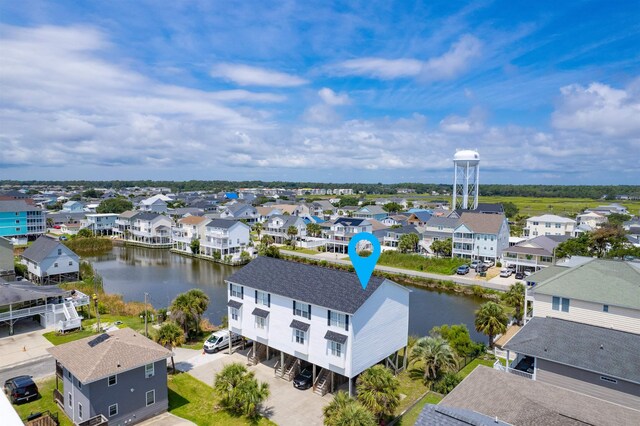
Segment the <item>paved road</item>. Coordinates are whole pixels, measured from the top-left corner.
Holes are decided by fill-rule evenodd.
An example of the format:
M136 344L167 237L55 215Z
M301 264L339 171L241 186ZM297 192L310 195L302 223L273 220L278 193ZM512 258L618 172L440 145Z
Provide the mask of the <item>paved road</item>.
M3 386L5 381L10 378L21 375L28 375L33 376L35 380L54 375L55 373L55 362L52 356L41 356L43 357L36 358L20 364L15 364L12 366L0 366L0 386Z
M376 265L374 269L381 271L402 275L420 277L448 281L452 281L458 284L467 286L478 285L487 288L501 291L505 291L509 289L509 285L501 283L489 282L482 280L477 280L470 278L466 278L455 275L451 276L410 270L380 265ZM325 260L331 263L346 265L351 265L350 261L340 259L330 258L326 256L314 255L286 250L280 250L283 254L318 260Z

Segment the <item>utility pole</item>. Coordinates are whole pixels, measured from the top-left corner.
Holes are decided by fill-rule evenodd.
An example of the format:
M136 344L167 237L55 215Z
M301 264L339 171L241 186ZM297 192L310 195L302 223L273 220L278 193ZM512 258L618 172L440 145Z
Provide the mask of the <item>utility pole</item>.
M96 293L94 293L92 298L93 298L94 303L96 312L97 324L97 332L99 333L101 329L100 326L100 318L98 306L98 297Z
M145 314L145 336L148 337L148 318L147 303L147 299L148 293L145 292L144 294Z

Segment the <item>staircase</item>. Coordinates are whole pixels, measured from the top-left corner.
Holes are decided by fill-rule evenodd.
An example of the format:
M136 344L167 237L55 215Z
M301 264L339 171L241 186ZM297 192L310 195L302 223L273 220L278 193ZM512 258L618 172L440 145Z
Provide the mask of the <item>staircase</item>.
M313 385L313 392L323 397L329 390L330 380L330 371L327 369L321 369L321 370L316 379Z
M81 327L81 321L82 317L79 316L77 312L74 304L70 301L65 301L62 305L62 310L66 319L58 322L58 331L63 332L73 329Z
M248 363L251 365L257 365L260 361L266 357L266 345L258 344L257 348L254 354L254 349L252 348L247 355Z
M297 358L286 354L284 365L284 369L282 366L278 366L276 370L276 375L288 381L291 381L297 372L297 368L299 365Z

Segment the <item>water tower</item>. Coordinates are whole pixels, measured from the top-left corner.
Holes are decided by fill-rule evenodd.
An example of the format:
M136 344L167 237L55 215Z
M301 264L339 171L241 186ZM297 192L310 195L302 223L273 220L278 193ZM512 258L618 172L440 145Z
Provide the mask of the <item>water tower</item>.
M477 209L478 205L479 189L479 152L472 150L457 150L454 156L454 181L452 207L454 209Z

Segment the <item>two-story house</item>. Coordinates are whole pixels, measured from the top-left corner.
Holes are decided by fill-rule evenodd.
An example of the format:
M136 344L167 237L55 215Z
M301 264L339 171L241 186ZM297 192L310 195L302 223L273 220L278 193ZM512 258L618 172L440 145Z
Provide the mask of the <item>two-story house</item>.
M196 240L202 241L205 237L206 229L206 225L210 220L203 216L188 216L177 220L176 224L172 229L172 237L173 249L188 254L194 254L191 248L191 244Z
M62 207L62 212L71 212L75 213L84 212L85 207L83 203L79 201L74 201L70 200L70 201L65 202Z
M508 367L495 366L511 373L570 389L621 405L640 410L640 337L640 268L629 262L599 259L592 259L573 267L551 267L531 276L545 273L544 279L535 279L535 285L526 291L525 325L503 345L508 357L513 353L518 354Z
M220 214L220 218L224 219L237 220L244 220L248 223L254 223L258 221L259 215L255 207L245 204L237 202L232 203L234 204L228 204L222 207L222 210Z
M116 219L115 224L113 230L113 234L123 239L126 239L130 237L132 225L133 225L133 217L139 212L131 210L127 210L127 211L120 213Z
M400 239L403 235L410 234L414 234L420 238L419 233L415 226L411 225L406 225L400 227L383 229L376 231L374 231L374 235L380 240L382 245L388 247L392 247L397 248L399 244Z
M324 236L327 240L327 250L335 252L344 253L348 253L348 246L351 239L356 233L366 232L373 233L373 226L370 221L363 219L342 217L335 220L328 229L323 232Z
M428 254L433 254L431 246L434 241L441 241L453 238L454 229L459 225L459 219L433 215L425 223L420 244L422 251Z
M603 224L607 223L608 219L607 215L602 214L594 212L586 212L576 216L577 226L582 226L586 225L591 229L595 229Z
M95 234L105 235L108 234L110 235L113 231L113 229L116 225L116 219L118 218L118 214L114 213L105 213L99 214L95 213L91 214L87 213L85 217L81 222L81 226L90 230Z
M206 223L204 237L200 241L200 254L217 259L230 255L234 258L238 258L241 253L248 247L250 240L250 234L251 228L243 222L225 219L213 219Z
M23 252L21 256L21 263L27 267L28 280L38 284L47 285L80 280L79 271L80 257L58 240L59 239L44 235L39 237L36 241Z
M296 229L296 233L293 237L296 241L305 239L307 235L306 230L306 223L302 217L296 216L275 215L270 217L264 224L263 227L262 234L272 236L276 244L283 244L288 242L292 237L288 233L289 227L293 227Z
M71 421L77 425L104 425L119 426L135 424L164 412L168 409L167 358L172 356L172 352L129 328L125 328L74 341L46 349L56 359L56 387L53 392L54 399Z
M526 237L534 237L542 235L558 235L573 236L576 224L576 220L556 215L546 214L544 215L531 217L527 219L525 228L523 230L523 235Z
M279 358L276 370L278 376L290 379L301 366L310 366L313 372L313 389L322 395L348 380L350 393L355 377L371 366L388 359L399 369L397 352L407 346L409 296L410 290L387 279L373 276L364 290L355 273L266 257L259 257L226 279L228 286L228 314L230 330L251 340L254 344L248 357L251 362L256 363L275 356Z
M162 213L166 213L168 210L168 202L173 200L169 197L159 194L148 198L141 200L138 205L138 210L148 212Z
M139 212L130 218L131 226L129 237L125 240L144 245L158 247L171 247L171 229L173 222L170 217L154 212Z
M535 271L552 265L555 257L555 250L558 245L570 238L569 236L551 235L549 236L540 236L529 239L510 246L504 250L502 257L502 262L505 267L510 266L515 266L517 272L528 270Z
M353 213L353 217L363 219L370 219L381 220L385 218L388 214L383 208L382 206L378 205L369 205L365 206Z
M457 257L469 259L490 260L497 262L501 257L504 250L509 247L509 227L506 217L502 214L496 213L492 214L480 213L462 212L458 224L454 230L452 242L452 257Z

